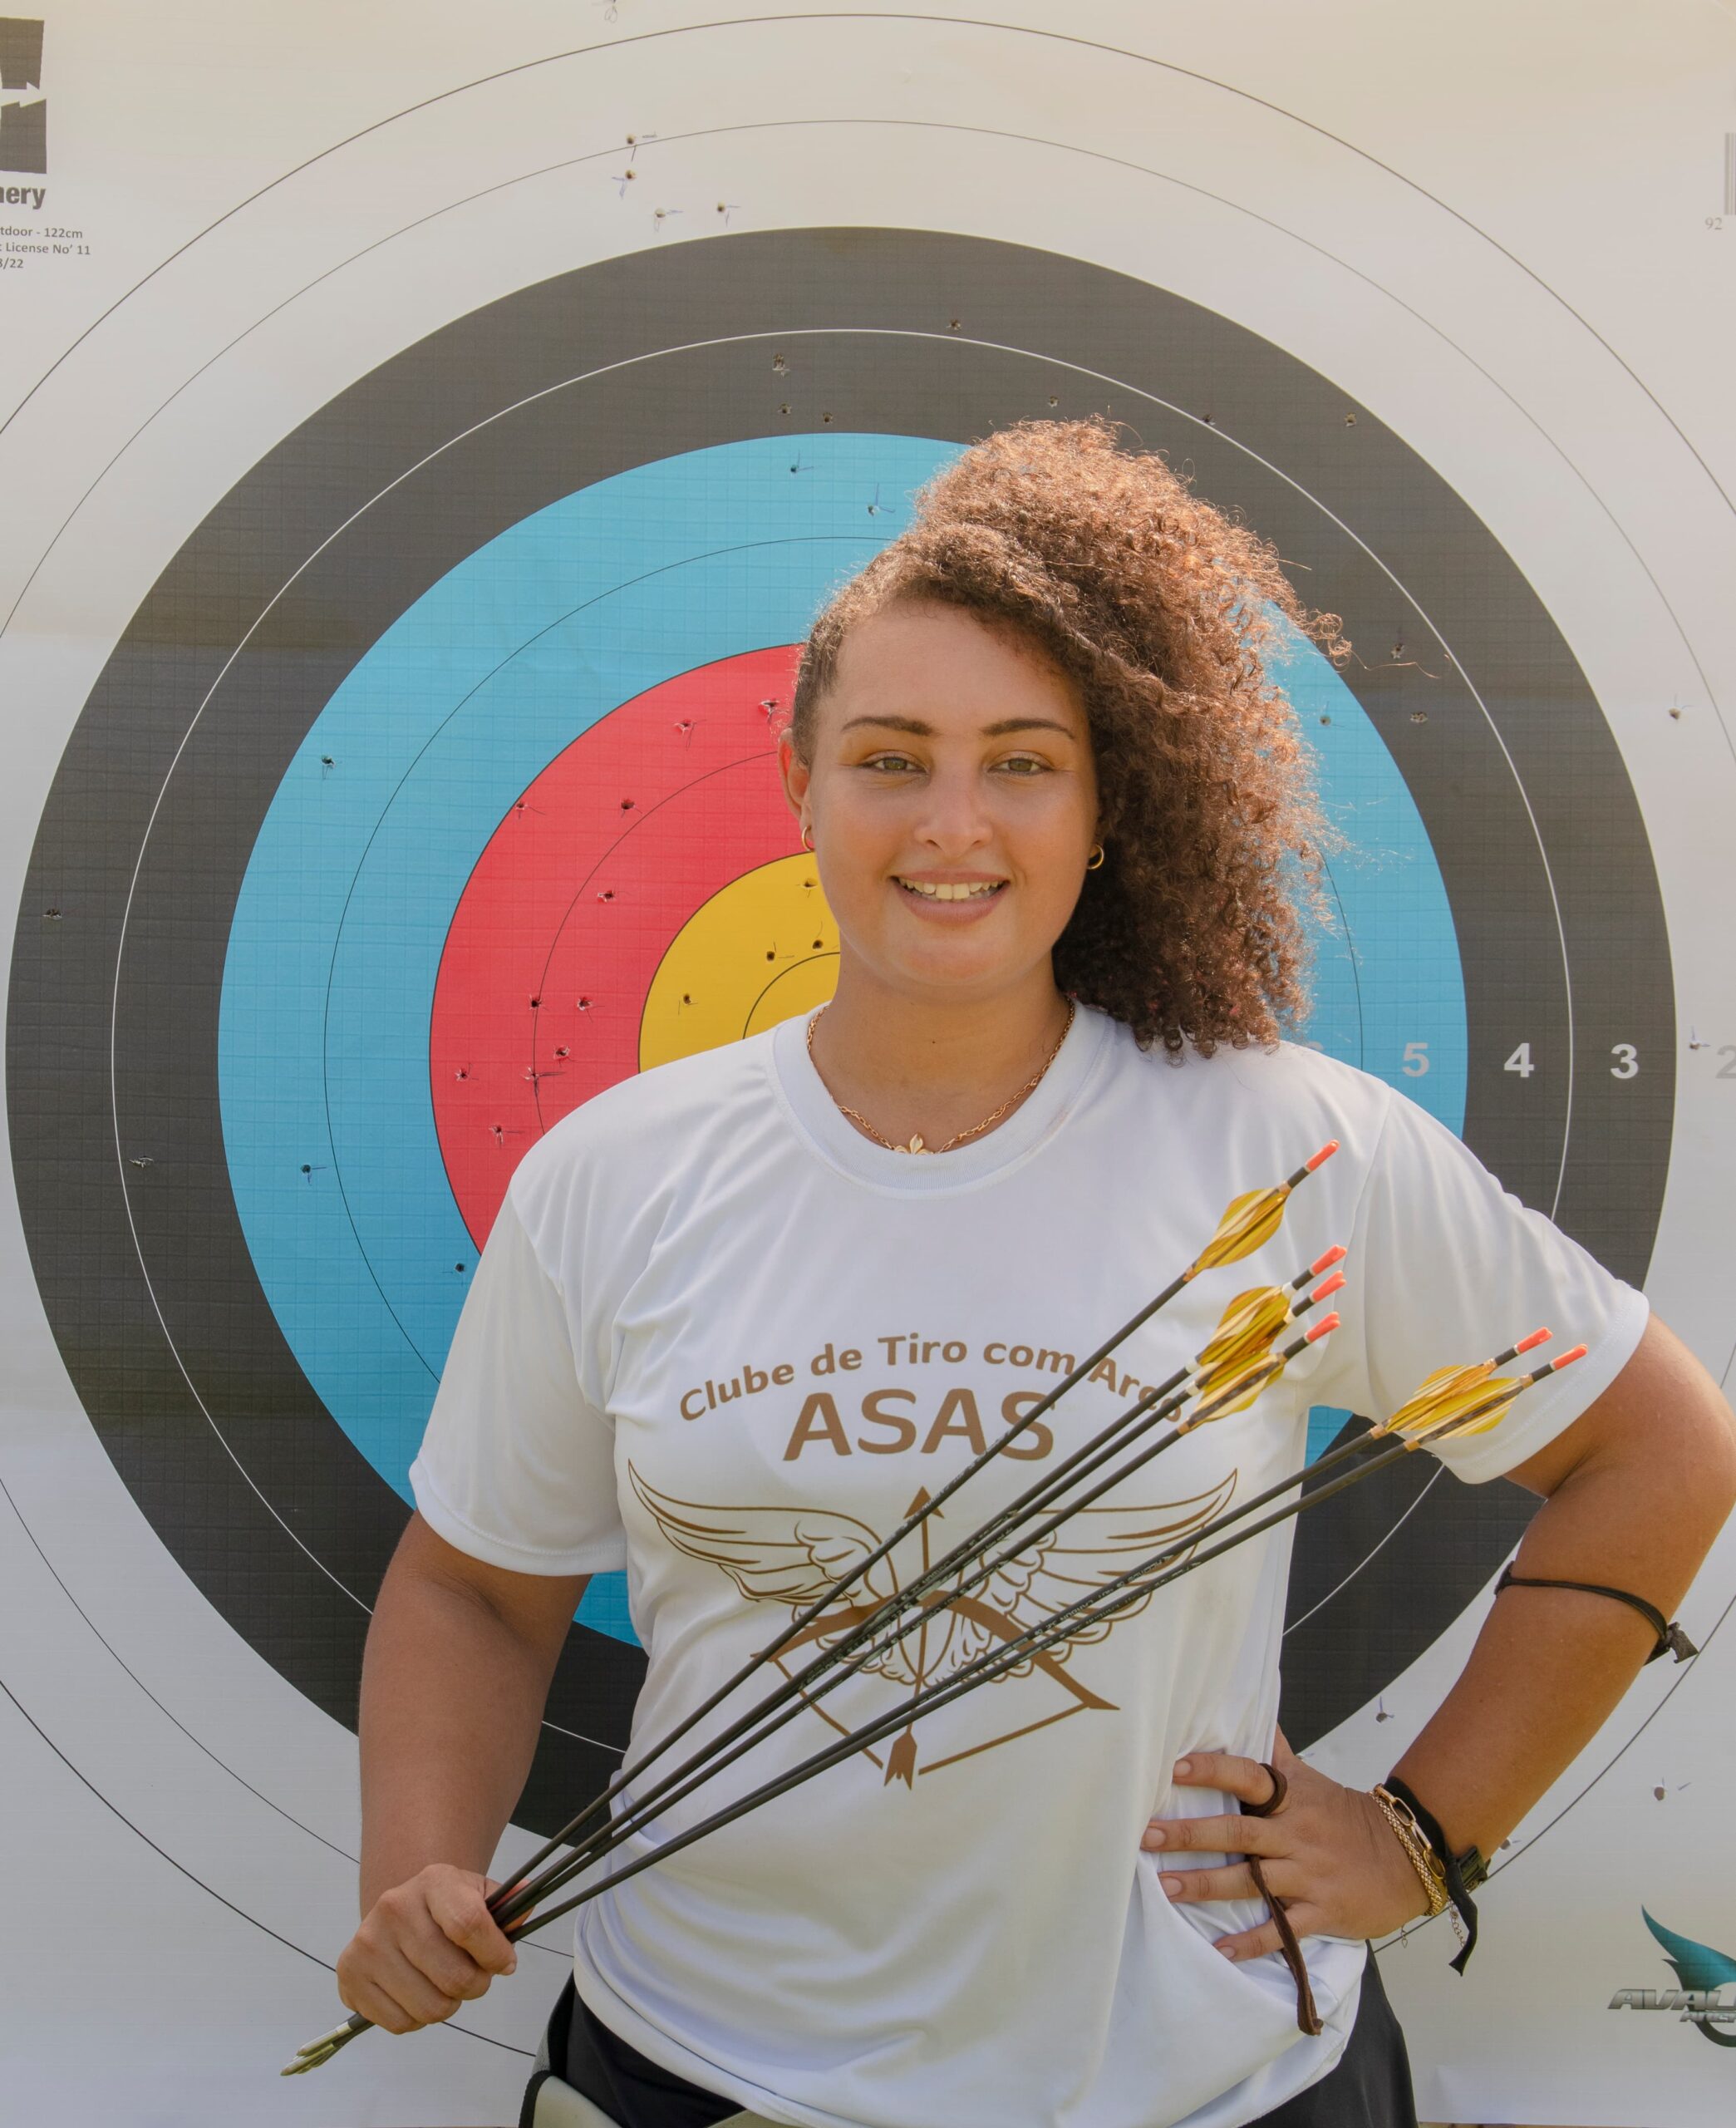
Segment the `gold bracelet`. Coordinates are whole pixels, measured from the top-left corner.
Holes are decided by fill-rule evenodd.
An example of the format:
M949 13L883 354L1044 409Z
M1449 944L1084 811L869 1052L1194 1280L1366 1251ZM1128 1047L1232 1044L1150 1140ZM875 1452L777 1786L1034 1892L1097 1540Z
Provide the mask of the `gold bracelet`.
M1429 1919L1452 1905L1446 1885L1444 1868L1406 1805L1379 1783L1370 1792L1389 1823L1424 1889L1429 1900ZM1453 1915L1456 1935L1463 1940L1463 1928L1455 1909Z

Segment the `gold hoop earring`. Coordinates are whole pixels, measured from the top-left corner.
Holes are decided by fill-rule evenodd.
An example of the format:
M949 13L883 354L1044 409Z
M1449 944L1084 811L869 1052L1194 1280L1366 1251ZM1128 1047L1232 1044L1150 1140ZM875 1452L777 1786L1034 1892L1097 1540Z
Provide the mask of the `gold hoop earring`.
M804 822L800 831L800 837L803 848L810 852L814 851L814 845L809 839L809 832L808 825Z
M1092 851L1086 862L1086 869L1094 870L1100 868L1104 861L1106 853L1103 845L1099 843L1093 845Z

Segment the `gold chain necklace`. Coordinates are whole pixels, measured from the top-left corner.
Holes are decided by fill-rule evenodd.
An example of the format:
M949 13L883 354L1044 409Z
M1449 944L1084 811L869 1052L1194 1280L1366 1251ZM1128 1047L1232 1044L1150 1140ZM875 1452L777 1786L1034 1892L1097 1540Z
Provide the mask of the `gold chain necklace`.
M945 1152L991 1128L1019 1101L1035 1090L1055 1060L1072 1027L1076 1011L1076 1003L1070 998L1067 1019L1060 1035L1035 1074L978 1124L955 1135L938 1147L927 1147L919 1132L907 1144L898 1144L882 1135L864 1116L828 1091L838 1108L879 1145L894 1151L913 1154ZM826 1083L814 1059L813 1048L814 1028L830 1002L809 1018L806 1032L808 1053L823 1086Z

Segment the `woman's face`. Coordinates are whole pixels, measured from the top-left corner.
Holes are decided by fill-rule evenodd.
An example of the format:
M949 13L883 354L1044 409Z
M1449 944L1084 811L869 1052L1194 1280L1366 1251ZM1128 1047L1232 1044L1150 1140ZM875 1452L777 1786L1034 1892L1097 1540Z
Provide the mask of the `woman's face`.
M786 735L779 752L787 795L809 827L823 888L842 935L846 960L853 957L888 988L908 994L961 992L979 998L1016 984L1043 968L1076 902L1095 833L1097 790L1087 719L1072 683L1035 648L945 604L907 598L853 627L842 646L834 685L819 706L811 762L802 763Z

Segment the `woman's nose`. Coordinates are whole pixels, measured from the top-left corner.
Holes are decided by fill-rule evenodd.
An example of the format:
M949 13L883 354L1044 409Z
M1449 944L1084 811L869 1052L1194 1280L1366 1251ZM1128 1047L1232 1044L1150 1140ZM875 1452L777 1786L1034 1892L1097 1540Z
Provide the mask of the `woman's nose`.
M979 779L973 771L942 771L931 776L923 792L923 803L916 825L917 835L937 849L953 854L981 847L994 833L994 821Z

